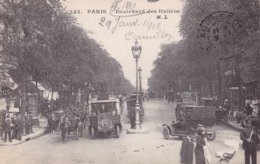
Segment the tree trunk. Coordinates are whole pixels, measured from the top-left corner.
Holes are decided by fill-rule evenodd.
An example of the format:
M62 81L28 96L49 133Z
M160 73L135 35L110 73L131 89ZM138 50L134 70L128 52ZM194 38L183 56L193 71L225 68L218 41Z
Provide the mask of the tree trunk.
M21 91L21 112L20 110L21 114L21 118L23 123L22 130L22 135L23 135L27 134L25 132L25 112L26 96L26 78L25 73L24 66L20 67L22 68L22 76Z
M70 87L69 100L69 106L71 109L72 103L72 89L73 91L72 83L70 83Z
M51 95L50 108L51 112L53 112L53 85L51 83Z
M40 99L40 90L38 88L38 77L37 79L38 75L37 77L37 71L35 71L35 83L37 91L37 103L38 101L37 106L37 115L42 112L39 112L40 108L40 102L41 104Z
M60 87L59 96L60 104L59 109L62 110L63 110L63 93L62 84Z
M221 70L221 66L220 59L218 60L217 71L217 76L218 86L217 84L218 88L218 106L222 105L223 100L221 99L223 99L222 88L222 79Z
M213 80L211 78L209 81L209 96L212 97L213 95Z

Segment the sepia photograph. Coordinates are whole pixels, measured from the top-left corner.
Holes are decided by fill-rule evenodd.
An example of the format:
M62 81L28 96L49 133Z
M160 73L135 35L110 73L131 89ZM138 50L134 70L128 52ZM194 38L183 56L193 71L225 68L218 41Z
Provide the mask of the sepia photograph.
M260 164L260 0L57 0L0 0L0 164L229 164Z

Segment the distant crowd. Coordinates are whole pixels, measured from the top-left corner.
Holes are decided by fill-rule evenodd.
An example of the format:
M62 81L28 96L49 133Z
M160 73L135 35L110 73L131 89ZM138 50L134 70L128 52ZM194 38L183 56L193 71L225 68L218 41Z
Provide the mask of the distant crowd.
M7 140L10 142L12 142L13 139L21 140L21 137L23 133L23 129L26 136L27 135L31 133L33 133L33 118L31 113L25 116L25 121L22 121L21 116L18 112L11 117L9 115L5 116L5 118L3 121L2 126L3 130L3 134L4 142L7 142ZM23 128L23 124L25 128L24 130Z

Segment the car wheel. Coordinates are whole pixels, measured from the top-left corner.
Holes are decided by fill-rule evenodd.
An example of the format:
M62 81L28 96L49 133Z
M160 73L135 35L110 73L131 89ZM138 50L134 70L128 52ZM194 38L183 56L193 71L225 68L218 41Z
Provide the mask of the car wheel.
M169 139L170 132L168 128L166 126L163 130L163 135L164 139Z

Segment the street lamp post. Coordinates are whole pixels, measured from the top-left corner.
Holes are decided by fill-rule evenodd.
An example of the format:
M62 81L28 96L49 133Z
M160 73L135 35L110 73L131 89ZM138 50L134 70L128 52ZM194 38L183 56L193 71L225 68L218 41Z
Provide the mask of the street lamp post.
M138 70L139 74L139 90L141 94L142 92L142 79L141 74L142 70L139 66Z
M141 113L140 106L141 101L140 103L139 101L139 95L138 95L141 90L141 83L138 83L142 80L138 78L140 77L141 78L140 73L141 73L141 68L138 69L138 57L139 59L142 51L142 47L138 45L137 39L134 46L132 46L132 52L134 59L135 57L136 65L136 96L135 113L135 125L133 129L132 127L126 131L128 132L126 133L130 134L134 134L147 133L148 131L149 130L145 127L143 127L141 126L140 117L140 111ZM139 86L140 84L140 88Z
M135 128L137 129L141 129L140 116L140 111L139 100L138 93L139 89L138 84L139 84L138 75L138 57L139 59L141 54L142 48L142 47L138 45L138 43L136 39L134 47L133 45L132 48L132 52L134 59L135 57L136 63L136 97L135 114Z

